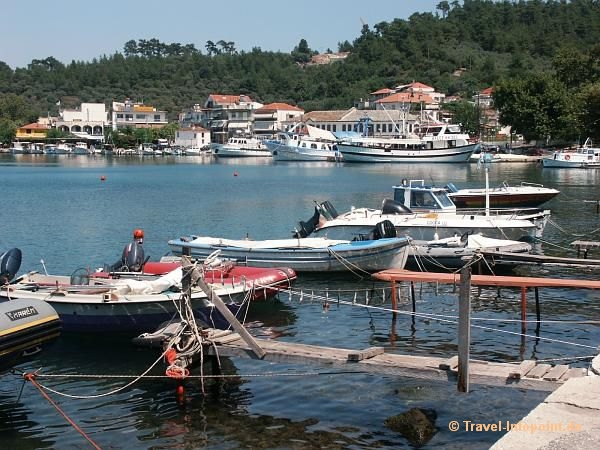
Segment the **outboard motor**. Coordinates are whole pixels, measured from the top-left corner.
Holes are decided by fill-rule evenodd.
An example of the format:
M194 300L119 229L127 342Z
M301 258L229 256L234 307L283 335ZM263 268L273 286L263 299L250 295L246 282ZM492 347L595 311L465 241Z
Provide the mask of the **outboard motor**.
M302 221L298 222L298 229L294 231L293 238L304 238L310 235L316 228L319 222L320 218L320 213L317 207L315 207L315 211L312 217L306 222Z
M387 198L383 200L381 209L383 214L395 214L399 215L404 214L413 214L412 210L403 204L392 199Z
M384 238L393 238L397 237L397 232L395 227L393 223L388 220L384 220L384 221L377 223L372 231L367 235L366 240L376 240Z
M122 260L124 264L129 271L136 272L141 271L145 260L144 251L142 245L135 241L133 241L124 248L122 256Z
M9 282L16 274L20 268L22 260L22 254L21 250L17 248L13 248L0 255L0 283Z
M318 205L318 208L320 212L327 220L331 220L337 218L339 215L337 211L333 205L328 201L325 201Z

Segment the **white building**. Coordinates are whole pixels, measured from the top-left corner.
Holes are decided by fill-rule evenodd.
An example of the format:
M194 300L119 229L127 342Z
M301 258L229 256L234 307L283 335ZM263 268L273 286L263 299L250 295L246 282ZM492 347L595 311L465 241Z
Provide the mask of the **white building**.
M304 113L303 109L284 103L271 103L255 110L253 118L253 133L257 135L271 136L277 133L277 131L284 129L284 124L292 122L299 122Z
M181 128L176 132L174 144L175 146L205 148L209 146L211 142L211 132L205 128L199 127L188 127L186 128Z
M82 139L100 141L104 141L104 131L108 123L108 114L104 103L82 103L80 107L75 109L63 109L59 111L59 117L54 121L53 126L57 129L64 132L70 133Z
M116 130L120 128L130 127L135 128L159 128L167 125L166 111L157 110L155 107L134 102L128 99L124 102L112 102L112 129Z

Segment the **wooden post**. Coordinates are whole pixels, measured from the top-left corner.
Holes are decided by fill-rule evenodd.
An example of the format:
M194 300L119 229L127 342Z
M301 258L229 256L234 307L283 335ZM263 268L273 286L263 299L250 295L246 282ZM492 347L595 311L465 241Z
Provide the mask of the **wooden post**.
M414 332L416 329L415 319L416 311L416 299L415 295L414 282L411 281L410 286L412 298L412 321L411 330Z
M457 387L459 392L469 392L469 368L470 346L470 298L471 276L471 271L470 267L463 267L461 270L459 296L459 313L458 336L458 382Z
M536 334L538 334L540 329L541 321L541 315L539 299L539 293L537 285L534 289L535 295L536 315L537 324L536 327Z
M182 288L188 288L195 283L206 293L208 300L212 302L221 314L228 320L232 327L250 347L260 360L267 354L258 344L250 334L237 319L234 314L230 311L222 300L204 280L200 272L191 262L190 258L186 256L182 256L182 265L184 276L182 282Z
M522 334L526 334L527 322L527 300L526 295L527 289L524 285L521 288L521 332Z
M397 314L397 289L395 280L391 280L391 298L393 313L393 317L395 318Z

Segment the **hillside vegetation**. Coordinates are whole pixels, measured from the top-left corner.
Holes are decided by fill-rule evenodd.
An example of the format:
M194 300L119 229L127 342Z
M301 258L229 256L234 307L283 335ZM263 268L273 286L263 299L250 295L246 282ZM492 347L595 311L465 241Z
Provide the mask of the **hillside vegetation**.
M164 43L154 39L125 42L123 50L86 61L74 61L66 66L51 56L41 60L33 60L27 68L12 70L5 62L0 62L0 140L5 140L10 129L49 114L56 114L59 100L62 107L76 107L82 102L106 102L130 98L169 111L171 120L195 103L203 103L210 93L246 94L258 102L285 102L300 106L307 111L348 108L377 89L419 81L449 95L459 95L466 99L486 87L495 86L495 98L503 123L513 125L515 131L532 138L573 140L588 136L600 139L600 65L600 4L597 0L525 1L465 0L439 3L435 13L417 13L405 20L390 18L389 22L364 25L353 42L340 42L336 51L350 51L347 59L327 65L305 65L314 52L304 38L290 53L268 52L255 47L250 52L236 51L234 42L208 41L202 50L190 44Z

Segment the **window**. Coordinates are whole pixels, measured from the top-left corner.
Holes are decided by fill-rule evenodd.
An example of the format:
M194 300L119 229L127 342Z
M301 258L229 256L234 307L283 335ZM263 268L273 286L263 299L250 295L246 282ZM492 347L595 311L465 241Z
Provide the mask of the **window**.
M154 120L155 122L159 122L161 121L161 117L158 113L157 115L154 115Z

